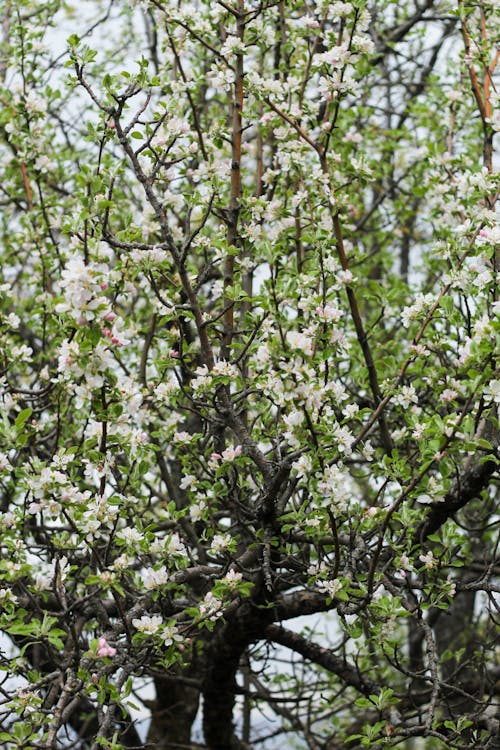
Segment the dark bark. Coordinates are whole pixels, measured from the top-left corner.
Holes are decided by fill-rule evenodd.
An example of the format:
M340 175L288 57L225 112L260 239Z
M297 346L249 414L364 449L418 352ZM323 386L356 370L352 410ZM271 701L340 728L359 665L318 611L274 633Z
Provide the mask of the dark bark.
M265 636L274 643L278 643L300 654L310 662L315 663L341 678L344 683L354 688L365 695L378 694L380 687L375 682L361 674L357 668L344 659L337 657L328 649L320 646L307 639L295 632L276 625L269 625L265 631Z
M188 747L190 743L192 726L198 710L199 702L199 687L189 684L185 678L193 675L199 668L198 660L194 659L188 669L182 670L178 667L172 667L169 674L164 678L158 676L154 681L157 698L148 705L151 710L151 723L148 734L147 740L155 750L172 750L177 747Z
M207 649L207 667L203 687L204 708L203 719L204 737L209 750L241 750L246 746L234 735L233 712L237 687L236 682L236 675L241 658L248 644L261 638L266 626L273 618L273 609L264 606L260 607L249 601L242 604L237 610L231 621L222 626L213 639Z
M475 591L461 591L456 594L453 603L447 611L441 611L434 627L437 652L440 658L441 674L443 681L452 686L450 689L443 691L443 703L450 717L473 711L475 707L474 697L480 693L482 680L481 667L474 661L474 655L481 642L474 624L474 613ZM462 692L454 691L453 687L459 688ZM448 658L441 658L448 651Z
M443 501L432 505L429 514L417 529L414 540L416 544L423 544L429 536L437 531L447 520L464 507L473 499L479 497L482 491L487 488L497 469L497 462L495 458L498 451L498 435L497 435L492 458L481 462L477 461L465 469L452 488L445 496Z

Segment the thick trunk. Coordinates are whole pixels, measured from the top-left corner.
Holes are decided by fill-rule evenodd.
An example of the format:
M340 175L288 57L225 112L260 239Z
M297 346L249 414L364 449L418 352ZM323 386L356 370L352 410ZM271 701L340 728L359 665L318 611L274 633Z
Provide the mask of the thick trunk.
M151 723L147 738L148 746L158 750L175 750L175 748L185 748L190 746L192 727L198 711L199 701L199 689L185 681L188 676L187 671L171 668L168 679L159 677L155 678L156 699L149 704L151 711ZM172 672L178 673L177 680Z
M238 609L231 621L226 624L220 629L207 650L208 665L203 686L204 709L203 726L205 740L208 750L242 750L247 746L234 735L233 713L236 691L236 676L242 656L248 644L262 637L266 626L273 620L273 609L261 608L250 602L244 602Z

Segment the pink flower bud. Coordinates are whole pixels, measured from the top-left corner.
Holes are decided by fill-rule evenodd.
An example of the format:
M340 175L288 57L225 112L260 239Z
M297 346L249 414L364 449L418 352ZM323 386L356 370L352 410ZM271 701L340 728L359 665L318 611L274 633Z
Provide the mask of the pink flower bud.
M104 317L104 321L105 320L109 322L113 322L116 318L117 317L115 313L111 311L108 311Z
M105 638L101 636L98 640L98 645L97 656L102 658L107 657L112 657L116 655L116 649L108 644Z

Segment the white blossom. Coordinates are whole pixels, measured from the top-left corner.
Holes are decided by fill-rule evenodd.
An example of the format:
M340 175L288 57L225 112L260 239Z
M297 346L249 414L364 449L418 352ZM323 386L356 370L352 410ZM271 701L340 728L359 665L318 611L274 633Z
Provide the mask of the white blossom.
M213 554L217 554L224 551L228 549L228 548L231 543L231 536L228 534L215 534L211 542L210 550Z
M229 588L233 589L237 588L238 584L243 578L243 574L233 569L231 569L221 580L221 582L229 586Z
M200 615L204 617L206 616L213 621L222 616L223 612L223 602L216 597L212 592L208 592L205 596L203 601L199 607Z
M342 584L340 580L336 578L337 579L322 580L318 580L316 584L319 590L331 597L334 597L342 587Z
M296 331L289 331L287 335L287 343L294 349L298 349L304 352L306 355L311 356L313 353L313 341L311 337L304 333Z
M425 568L432 569L438 565L438 561L433 555L433 553L430 549L428 552L419 556L419 560L424 564Z
M162 566L158 569L148 568L142 571L141 576L144 587L148 590L151 590L159 587L168 582L169 576L165 566Z
M150 635L157 633L160 629L163 623L161 615L154 615L150 616L144 615L139 618L132 619L132 624L136 629L136 630L145 634Z
M496 379L491 381L485 386L483 391L487 401L490 402L490 401L495 403L500 404L500 380Z
M163 629L160 634L160 636L163 641L165 646L168 646L181 643L184 641L183 637L179 634L177 626L173 623L165 625Z

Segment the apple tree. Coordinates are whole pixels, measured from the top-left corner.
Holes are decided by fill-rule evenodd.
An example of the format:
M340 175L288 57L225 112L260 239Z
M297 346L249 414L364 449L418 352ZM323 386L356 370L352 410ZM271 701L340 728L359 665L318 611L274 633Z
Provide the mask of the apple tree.
M495 132L499 130L499 0L304 0L86 0L1 0L0 95L0 744L7 750L187 749L228 750L287 747L313 750L382 747L471 750L500 748L498 639L500 576L497 491L499 375L497 371L499 231L494 219L500 184L495 171Z

